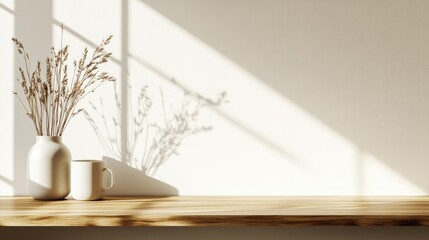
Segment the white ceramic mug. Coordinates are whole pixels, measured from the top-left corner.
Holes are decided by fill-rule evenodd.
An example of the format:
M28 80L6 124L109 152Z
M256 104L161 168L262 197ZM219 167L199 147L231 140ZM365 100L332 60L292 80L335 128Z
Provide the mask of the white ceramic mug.
M98 160L73 160L71 163L71 194L74 199L79 200L97 200L102 198L105 190L112 188L114 183L114 179L113 172L109 169L105 167L104 161ZM105 184L104 172L108 172L110 176L110 186L105 187L106 183Z

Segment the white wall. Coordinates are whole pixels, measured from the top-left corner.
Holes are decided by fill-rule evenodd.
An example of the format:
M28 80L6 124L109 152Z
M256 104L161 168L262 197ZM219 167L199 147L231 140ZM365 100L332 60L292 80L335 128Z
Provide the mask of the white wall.
M120 153L109 154L83 115L75 118L63 138L76 158L105 158L118 174L118 185L110 194L253 195L420 195L429 192L427 176L429 149L428 93L429 19L427 1L351 1L329 0L324 1L272 0L197 1L139 0L120 1L0 0L0 170L0 195L26 195L26 153L34 141L34 131L12 93L17 66L23 63L16 56L10 37L17 35L31 52L33 59L43 58L52 44L58 46L59 22L66 24L65 41L71 44L73 55L77 57L84 46L92 47L109 34L116 35L110 47L114 60L108 69L119 79L117 91L122 102L128 101L136 108L138 92L142 85L149 84L154 104L151 115L153 121L162 121L158 86L162 87L170 114L182 103L181 89L170 81L174 76L179 86L211 98L221 91L227 91L230 103L217 108L208 108L200 114L199 123L213 126L213 130L188 137L179 148L180 155L172 157L152 177L141 174L138 161L128 166L122 161L128 153L138 160L144 143L138 142L137 151L126 151L121 140L130 138L132 122L123 125L115 141L120 147ZM125 234L130 238L153 237L161 238L212 239L245 237L251 239L280 239L288 236L295 239L360 239L401 238L425 239L426 229L382 228L286 228L131 228L105 229L54 229L40 228L29 231L12 229L0 229L0 236L26 237L34 233L53 240L59 235L112 239ZM117 114L133 119L131 109L116 110L113 85L106 85L89 100L96 102L102 97L110 131L115 129L110 117ZM96 126L103 127L103 121L98 118Z
M10 38L16 36L20 38L34 58L44 58L51 44L58 46L60 21L65 24L65 41L71 45L72 56L78 58L84 46L94 47L104 37L113 33L114 39L108 49L113 52L113 60L106 69L118 78L116 92L125 110L116 109L113 85L107 84L89 98L105 116L107 129L100 117L84 102L105 138L109 133L119 147L114 154L104 147L84 115L77 116L66 131L64 141L72 151L74 159L90 158L105 159L118 173L118 185L109 194L248 195L425 195L429 190L429 183L426 179L429 151L428 91L429 37L428 1L255 1L194 1L190 0L170 1L137 0L119 1L50 1L0 0L1 35L0 44L2 75L0 98L1 118L0 131L0 195L25 195L26 152L33 143L34 133L29 121L11 93L17 67L22 63L15 53ZM207 107L200 112L198 124L213 126L212 130L187 137L178 149L179 155L173 156L150 177L141 173L141 158L145 144L144 137L137 141L135 150L125 148L125 138L129 142L133 135L133 118L137 112L139 90L147 83L153 103L149 121L163 123L160 87L164 93L167 118L183 103L183 89L212 98L226 90L229 103L216 107ZM115 134L114 115L126 119ZM136 160L127 164L127 155ZM103 99L103 109L99 103L99 98Z

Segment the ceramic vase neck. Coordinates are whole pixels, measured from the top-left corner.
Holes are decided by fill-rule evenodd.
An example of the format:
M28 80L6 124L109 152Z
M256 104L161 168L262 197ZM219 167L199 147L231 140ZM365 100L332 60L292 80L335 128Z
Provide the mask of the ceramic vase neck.
M42 142L46 141L60 143L62 142L62 136L36 136L36 142Z

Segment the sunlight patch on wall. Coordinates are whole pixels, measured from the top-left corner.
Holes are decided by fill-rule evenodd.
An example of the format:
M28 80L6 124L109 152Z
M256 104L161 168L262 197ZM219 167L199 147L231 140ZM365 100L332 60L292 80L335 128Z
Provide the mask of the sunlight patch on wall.
M2 12L3 11L5 10L9 12L11 11L14 11L15 9L15 1L13 0L2 0L0 4L0 9L3 8ZM3 22L6 23L8 22Z
M11 39L14 35L14 15L10 13L14 8L14 1L2 1L0 9L0 20L2 27L0 38L0 51L2 55L0 59L1 72L0 91L0 111L1 115L0 126L0 151L1 155L0 160L0 195L13 195L14 191L12 184L14 177L14 156L13 152L14 148L13 144L14 138L14 121L13 117L14 107L14 96L12 92L14 89L14 53L15 49ZM9 10L3 9L3 4Z
M113 56L110 62L101 67L100 71L107 71L118 79L118 83L122 80L119 78L121 69L120 63L121 49L121 32L120 28L121 24L121 0L104 2L94 1L54 1L53 20L53 41L56 48L60 48L61 31L60 24L64 23L64 45L69 44L69 69L73 69L73 59L80 60L84 48L88 46L89 52L89 58L97 45L101 42L102 39L106 39L109 35L114 35L111 43L106 47L106 51L112 52ZM71 150L73 159L101 159L104 154L104 150L93 129L83 114L79 114L71 121L64 134L64 141ZM92 108L90 102L98 105L102 101L105 106L110 106L107 110L109 114L115 112L114 94L113 83L106 83L97 89L93 94L89 94L77 107L84 108L91 112ZM103 121L99 120L98 125L103 126ZM99 8L101 3L104 8ZM81 18L75 16L86 16Z
M426 195L427 193L423 190L410 181L391 169L382 162L370 154L364 154L361 160L363 163L364 168L363 171L363 195L402 195L405 191L410 195Z
M80 41L74 42L76 41L71 42L71 47L80 53L84 46L88 46L87 42L80 44L84 39L96 45L104 38L110 35L115 35L109 46L108 50L113 52L116 58L120 57L120 50L121 43L120 39L121 25L121 0L103 1L87 1L83 0L69 1L53 0L53 20L57 22L62 23L79 35ZM57 29L53 29L53 40L56 44L60 38L59 37L60 31Z

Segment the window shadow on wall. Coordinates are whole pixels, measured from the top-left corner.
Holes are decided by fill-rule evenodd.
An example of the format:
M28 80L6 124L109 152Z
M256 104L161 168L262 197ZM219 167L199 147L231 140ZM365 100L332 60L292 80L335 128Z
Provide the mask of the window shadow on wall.
M181 1L175 4L167 1L143 0L142 1L259 78L263 82L356 145L359 150L356 169L359 183L364 180L367 161L363 158L366 153L370 154L394 171L428 193L429 187L426 171L429 167L429 139L429 109L425 103L429 102L427 74L427 66L429 48L425 41L429 35L428 26L423 24L421 18L428 19L422 9L427 9L429 3L409 4L405 1L398 4L365 2L331 6L325 3L294 1L253 1L249 3L240 0L233 3L216 2L197 4L193 1ZM404 16L404 9L415 14ZM365 192L362 186L358 186L360 195ZM389 5L389 11L383 11L385 4ZM380 11L366 11L369 9L380 9Z

